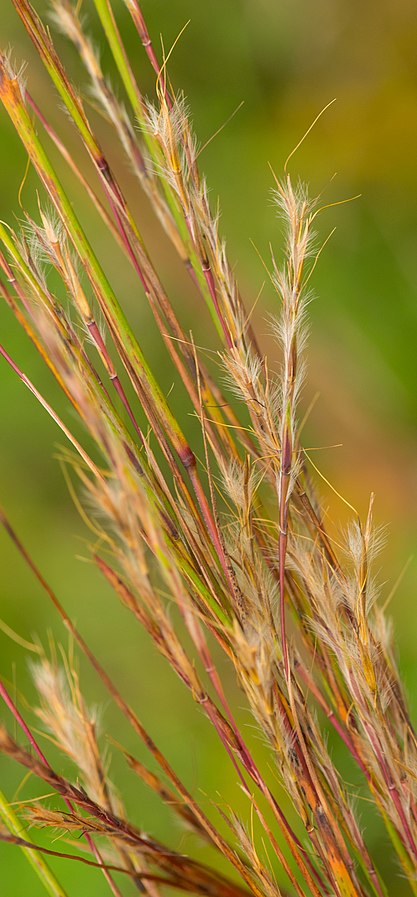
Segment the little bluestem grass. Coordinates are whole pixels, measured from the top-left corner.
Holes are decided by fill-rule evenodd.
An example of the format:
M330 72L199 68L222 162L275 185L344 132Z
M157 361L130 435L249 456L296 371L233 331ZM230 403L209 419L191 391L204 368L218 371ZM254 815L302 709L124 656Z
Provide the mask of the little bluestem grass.
M371 501L366 521L354 516L342 544L327 532L311 465L300 441L299 398L305 377L306 321L313 271L321 251L315 223L324 206L285 171L282 180L274 176L273 199L284 233L282 252L271 255L268 273L278 309L272 325L277 355L271 364L261 349L252 324L251 303L244 302L199 163L199 150L186 100L169 79L169 58L157 58L139 0L125 0L134 32L155 75L155 98L146 99L130 66L110 0L92 0L128 102L126 108L108 82L76 2L52 1L52 23L76 45L93 95L194 286L196 298L208 306L217 342L216 365L208 365L175 307L115 173L96 134L81 94L68 75L51 35L28 0L12 1L95 169L94 183L85 175L31 93L31 74L14 67L10 54L0 59L0 96L39 179L38 216L25 215L22 226L0 223L1 295L42 356L89 437L73 432L2 344L0 354L60 428L71 445L61 456L93 534L90 557L134 619L144 628L213 727L248 803L247 820L214 794L219 823L217 827L197 796L191 794L106 671L23 545L4 512L1 521L70 633L161 772L157 773L122 748L128 766L171 808L172 814L228 861L230 876L179 851L179 844L162 844L128 818L122 796L113 788L98 737L96 714L86 706L75 665L44 655L32 670L40 704L28 722L3 682L0 693L21 732L19 739L1 725L0 749L46 784L57 796L50 804L38 800L23 811L33 825L83 837L78 849L47 848L20 834L17 819L2 797L0 838L24 849L49 894L64 895L41 852L99 867L112 894L122 895L127 877L141 891L156 897L168 887L211 897L277 896L360 897L388 895L377 857L372 856L347 789L327 747L325 718L357 767L381 817L412 893L417 893L417 747L373 570L382 535L373 526ZM72 170L134 273L140 293L145 296L188 402L181 420L173 411L143 338L130 326L117 288L112 285L55 169L45 135ZM268 747L269 762L261 769L237 721L219 666L219 650L225 654L249 712ZM39 726L75 767L75 784L54 769L40 743ZM191 412L199 421L199 443L190 445L184 422ZM282 788L293 805L298 827L281 803ZM272 864L262 857L265 845Z

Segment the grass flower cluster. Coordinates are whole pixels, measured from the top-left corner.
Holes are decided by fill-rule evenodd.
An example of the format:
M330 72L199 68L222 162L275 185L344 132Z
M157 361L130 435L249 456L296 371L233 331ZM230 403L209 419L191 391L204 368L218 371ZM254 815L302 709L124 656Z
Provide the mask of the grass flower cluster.
M274 186L274 202L285 233L282 253L271 256L269 279L276 296L277 317L272 323L279 363L269 364L253 332L251 306L243 301L199 164L199 149L184 96L170 84L167 59L157 59L139 0L124 0L145 61L154 68L156 87L153 102L144 97L129 62L110 0L92 0L126 96L126 109L108 82L76 0L51 0L53 25L74 44L83 63L92 95L193 283L197 303L207 303L217 341L216 364L210 365L181 320L181 307L175 309L118 180L97 137L80 92L69 77L50 33L28 0L12 0L96 173L88 178L37 103L9 54L0 58L0 96L39 179L39 212L34 220L27 212L21 228L0 222L0 293L51 371L83 428L69 427L9 354L6 338L0 355L60 427L70 446L62 453L93 533L90 557L121 602L150 637L212 726L231 764L232 774L248 800L246 820L217 796L214 810L189 791L106 671L106 661L96 657L2 511L1 520L80 651L85 655L150 756L150 768L126 751L125 761L183 824L227 860L228 874L181 852L178 845L160 843L128 817L121 794L112 786L98 737L96 713L87 708L74 666L45 655L32 669L39 700L32 720L25 718L3 682L0 693L18 729L0 725L0 749L57 795L34 803L18 818L3 796L0 801L0 838L24 849L49 894L66 895L49 866L47 855L72 856L74 861L97 866L114 896L124 894L126 881L151 897L171 889L212 897L367 897L388 895L378 856L371 856L354 806L327 744L328 725L358 768L412 893L417 894L417 745L394 656L390 629L381 606L372 566L382 540L372 522L372 502L366 521L353 518L343 543L328 532L300 435L299 397L305 374L306 316L311 279L320 251L314 225L323 207L286 173ZM52 162L51 143L71 169L136 275L138 294L146 296L173 367L187 394L187 409L199 422L198 444L191 446L153 367L145 342L135 333ZM223 652L254 722L267 745L269 760L262 769L236 719L218 663ZM74 784L51 765L38 736L39 726L74 766ZM37 843L36 826L66 833L69 851ZM24 826L28 818L36 830L30 838Z

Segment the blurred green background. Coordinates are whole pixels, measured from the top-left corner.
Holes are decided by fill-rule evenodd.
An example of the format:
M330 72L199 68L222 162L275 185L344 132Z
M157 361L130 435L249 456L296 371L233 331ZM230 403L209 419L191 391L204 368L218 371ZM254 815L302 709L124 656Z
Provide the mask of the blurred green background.
M303 397L305 409L317 395L305 432L305 444L316 449L314 462L349 501L365 514L370 492L375 490L377 519L390 525L388 544L381 561L381 578L387 595L415 548L417 537L417 251L417 12L414 0L314 0L199 0L146 0L144 9L156 46L161 33L168 49L185 23L190 21L169 62L173 84L188 96L200 144L204 144L244 99L244 106L200 157L214 200L220 196L222 227L249 309L264 282L264 271L251 242L268 259L270 241L279 254L280 231L271 201L272 178L267 162L281 175L286 157L323 106L337 98L292 160L291 167L330 203L361 194L360 198L321 217L321 239L338 226L316 269L308 382ZM236 786L234 771L217 745L206 721L139 631L135 629L88 561L87 533L73 505L54 454L63 439L35 401L2 362L0 367L1 441L0 498L20 534L65 605L181 775L207 808L217 792L249 814ZM0 532L1 596L0 618L27 639L37 633L46 644L49 632L67 647L66 637L45 599L4 534ZM172 253L163 240L108 129L93 115L107 152L118 168L166 284L197 342L214 344L207 318L195 309L192 293ZM62 172L87 228L95 229L98 250L151 359L170 387L173 377L125 261L113 250L88 210L78 187ZM10 1L1 0L1 45L13 47L16 60L26 60L31 91L78 155L79 147ZM416 560L412 560L391 603L400 665L416 720L417 710L417 618L415 610ZM137 824L185 850L197 847L133 778L129 778L115 750L111 771ZM20 212L17 197L26 166L25 155L4 113L0 117L1 218L11 223ZM65 406L38 357L5 308L0 307L1 340L29 376L65 414ZM16 848L0 848L1 880L7 897L45 893ZM0 632L0 672L19 694L31 695L26 652ZM103 730L145 757L81 659L80 663L88 701L103 703ZM58 874L71 895L105 896L108 887L98 873L62 864ZM152 95L153 77L121 0L113 3L142 88ZM381 865L388 864L384 834L364 801L358 803L367 838ZM274 296L266 283L255 312L256 325L270 359L275 350L268 334L268 315L276 311ZM22 773L6 761L0 761L0 780L10 799L16 799ZM78 85L86 84L75 51L59 36L58 47ZM347 509L322 485L330 519L344 523ZM30 172L21 196L26 208L35 210L37 180ZM100 47L104 42L90 0L84 0L82 9ZM408 893L393 864L391 868L393 894ZM115 82L111 59L103 45L102 61ZM18 797L29 797L37 786L28 783ZM353 771L346 770L353 794L357 791ZM35 0L35 8L44 15L48 4ZM238 708L244 702L229 683ZM241 720L249 725L249 715L242 707Z

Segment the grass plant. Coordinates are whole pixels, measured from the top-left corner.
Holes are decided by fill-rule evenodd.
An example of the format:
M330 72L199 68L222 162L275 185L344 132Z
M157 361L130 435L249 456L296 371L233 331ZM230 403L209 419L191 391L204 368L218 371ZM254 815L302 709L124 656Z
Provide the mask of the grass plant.
M306 318L313 275L322 247L315 231L325 206L285 170L282 179L272 174L273 199L284 235L282 249L266 265L278 312L271 324L278 360L268 360L253 330L252 301L243 301L220 229L219 216L200 168L200 151L185 98L169 79L169 53L158 56L149 35L140 0L124 0L144 59L155 72L155 96L151 101L142 93L122 41L111 0L92 0L126 99L126 107L108 82L78 2L51 0L52 25L73 42L84 65L95 112L99 109L194 285L195 309L205 302L211 317L217 350L207 356L182 321L181 303L173 302L94 126L95 117L65 69L50 32L28 0L12 0L94 169L94 179L83 170L29 90L31 82L7 53L0 58L0 96L39 180L38 215L25 212L21 225L0 222L0 293L62 389L72 413L68 425L10 354L6 335L0 354L59 427L69 443L61 458L91 530L91 561L175 672L220 740L233 777L248 801L246 818L214 794L209 806L187 788L116 685L35 563L3 510L1 521L79 650L85 656L150 756L150 767L119 746L130 769L167 805L175 818L213 848L211 865L183 853L178 843L162 844L127 815L122 796L112 785L98 735L96 715L86 705L76 666L53 650L32 665L39 705L26 714L3 682L0 691L19 735L1 723L0 749L45 784L55 797L25 805L18 818L0 797L0 838L24 850L49 894L66 894L48 867L47 854L98 867L106 889L121 897L127 883L152 897L171 889L214 897L311 897L388 896L379 856L372 856L348 789L327 745L328 726L360 773L370 801L381 818L411 894L417 892L417 745L394 655L392 637L373 567L384 536L373 524L372 499L365 521L353 512L349 529L338 537L327 530L311 462L301 443L299 399L305 376ZM128 321L117 286L112 284L52 161L59 152L135 274L139 300L146 296L170 362L188 397L182 416L175 414L149 352L145 334L137 334ZM267 761L261 766L228 694L222 653L266 748ZM66 778L50 761L39 728L74 766L74 776ZM69 850L37 843L36 827L65 833ZM187 437L189 414L196 418L195 443ZM29 819L36 832L30 839L21 829Z

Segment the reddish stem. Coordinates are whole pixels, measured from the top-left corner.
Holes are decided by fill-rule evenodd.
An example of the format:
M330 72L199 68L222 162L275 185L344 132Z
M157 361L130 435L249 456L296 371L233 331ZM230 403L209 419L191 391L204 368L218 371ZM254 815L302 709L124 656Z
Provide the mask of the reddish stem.
M34 751L43 765L51 772L53 772L52 768L24 720L4 685L0 679L0 694L16 721L24 733ZM99 864L115 897L123 897L103 863L99 852L93 840L89 834L85 833L84 836L91 851L98 861ZM72 802L64 797L64 802L71 813L75 812Z

